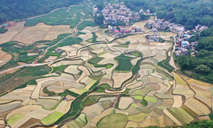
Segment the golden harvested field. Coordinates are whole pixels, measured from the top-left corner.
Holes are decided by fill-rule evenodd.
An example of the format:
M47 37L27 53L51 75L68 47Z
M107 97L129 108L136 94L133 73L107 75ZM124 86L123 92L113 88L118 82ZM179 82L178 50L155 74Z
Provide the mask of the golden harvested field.
M132 72L128 72L130 73L114 73L113 76L114 83L113 86L114 88L118 88L122 86L123 82L130 78L132 76Z
M70 34L74 32L74 29L71 29L69 25L56 25L58 26L53 26L50 30L46 35L43 39L42 37L42 40L52 40L56 39L58 35L65 33L70 33Z
M8 32L4 33L5 34L0 34L0 39L1 37L0 44L13 40L11 41L16 41L24 43L25 45L29 45L32 44L37 41L44 40L51 40L56 39L58 35L65 33L70 33L70 34L74 32L74 30L69 27L71 26L67 25L63 25L53 26L45 25L44 23L40 23L35 26L31 27L24 27L25 22L18 22L16 26L12 26L8 28Z
M21 42L25 44L25 45L29 45L32 44L37 41L42 40L47 33L51 30L52 26L45 25L44 23L41 23L37 24L38 25L32 27L28 27L26 28L22 31L16 36L13 39L13 40Z
M182 96L175 95L173 96L174 98L174 103L172 107L181 107L183 103Z
M70 66L66 68L65 71L65 72L73 74L78 74L80 72L77 68L79 67L77 66Z
M19 22L14 26L9 27L7 32L3 34L0 34L0 40L1 38L0 43L0 44L11 41L11 39L12 41L14 37L18 34L24 29L26 28L24 26L25 22Z
M200 88L207 90L213 87L212 86L212 85L208 83L202 82L194 79L190 79L186 81L190 84L190 85L199 87Z
M131 103L132 104L133 103L133 99L130 97L121 97L120 99L119 106L117 106L121 109L125 109L129 107Z
M176 73L173 73L174 76L177 83L178 84L183 85L187 85L187 84L181 77L181 76Z
M1 46L0 48L0 67L5 64L12 59L12 55L9 54L1 50Z

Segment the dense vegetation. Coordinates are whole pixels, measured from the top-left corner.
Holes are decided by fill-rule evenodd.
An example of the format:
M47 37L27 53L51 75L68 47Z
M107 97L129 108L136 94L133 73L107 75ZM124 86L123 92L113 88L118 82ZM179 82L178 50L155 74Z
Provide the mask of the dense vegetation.
M187 29L191 29L195 27L194 26L198 24L210 26L213 25L213 8L212 10L213 3L209 0L161 0L151 0L153 1L147 0L124 0L124 1L127 6L128 7L133 10L136 11L140 10L141 8L145 9L143 10L150 9L151 13L152 13L156 12L158 17L158 18L168 20L172 22L181 24L185 26L186 26Z
M3 27L1 27L0 30L0 34L3 33L7 32L8 30Z
M73 4L76 4L83 1L84 0L64 0L60 1L56 0L38 0L34 1L30 0L21 0L23 1L15 0L1 0L0 3L0 24L8 20L10 21L14 20L18 20L27 18L38 15L44 14L49 12L57 8L63 7L67 7Z
M210 27L210 28L204 31L199 35L201 36L196 36L197 40L198 40L198 44L196 48L199 51L197 55L195 56L179 56L177 59L176 57L176 61L183 71L189 75L201 80L207 81L208 82L212 82L213 80L213 41L213 27Z

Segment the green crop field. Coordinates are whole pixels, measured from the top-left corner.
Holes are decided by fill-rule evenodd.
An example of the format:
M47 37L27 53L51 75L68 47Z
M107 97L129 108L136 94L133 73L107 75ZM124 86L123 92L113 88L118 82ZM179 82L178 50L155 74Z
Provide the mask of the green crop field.
M131 70L133 66L131 62L132 58L124 55L125 54L121 54L121 55L115 58L115 60L117 60L119 64L116 68L115 70L120 71L130 71Z
M46 117L41 121L42 123L42 124L46 125L50 125L54 123L55 122L64 115L63 113L56 111L55 112Z
M105 117L97 124L98 128L121 128L125 127L126 123L127 125L128 118L127 116L123 114L116 113L114 114L110 114L110 115Z
M9 119L7 122L9 125L12 125L25 116L22 115L15 115L10 118Z
M92 64L96 64L100 62L100 61L104 59L105 58L99 57L97 57L97 56L93 58L88 61L88 62Z
M167 53L167 58L164 60L158 63L158 65L164 68L170 72L174 71L174 67L173 67L169 64L170 58L168 55L168 50L167 52L166 55Z

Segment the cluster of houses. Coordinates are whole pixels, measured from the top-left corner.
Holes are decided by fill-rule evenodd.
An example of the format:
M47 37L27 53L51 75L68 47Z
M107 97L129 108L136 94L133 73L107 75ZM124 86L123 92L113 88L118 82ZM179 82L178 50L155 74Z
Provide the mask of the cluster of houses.
M131 27L131 29L127 29L126 27L120 27L118 30L118 27L114 26L108 25L108 33L113 35L113 37L117 38L121 36L126 35L138 33L141 33L142 32L142 28L140 27Z
M106 24L115 24L119 22L122 22L126 24L127 25L131 24L130 23L130 20L139 20L140 16L140 12L142 14L150 15L150 10L146 10L145 12L142 8L139 12L134 12L132 11L123 4L119 5L121 4L114 4L106 3L105 7L104 8L101 12L104 17L103 23ZM98 12L98 9L95 5L93 8L93 16L100 15L96 12Z
M177 34L177 37L175 37L176 46L174 47L176 48L175 52L177 56L180 55L187 55L189 54L189 50L191 51L191 55L193 55L198 52L195 49L196 44L197 46L197 42L193 42L189 43L190 38L194 35L190 32L191 31L185 29L183 25L172 23L168 22L170 21L166 21L163 19L157 19L157 16L154 23L150 22L147 22L146 27L152 30L153 32L153 34L148 36L150 37L147 39L150 41L159 41L158 30L168 30L172 32ZM199 33L203 31L209 27L205 26L197 25L193 31L195 32L199 32Z
M175 49L176 56L181 55L188 55L189 53L189 50L192 52L189 54L193 55L194 55L198 52L195 50L195 46L196 46L198 42L197 41L189 43L190 38L194 35L188 30L186 31L184 31L182 36L182 32L181 35L179 33L178 35L175 40L176 40L176 44ZM199 33L203 31L209 27L203 26L198 25L198 27L197 25L193 31L199 32Z
M141 17L140 16L139 12L135 12L135 13L133 12L128 8L124 5L115 4L111 5L109 2L102 11L103 17L104 15L104 19L103 23L106 24L115 24L119 21L123 22L127 25L129 25L129 23L131 19L133 20L137 20Z
M183 26L179 24L171 23L168 21L163 20L165 19L157 19L157 17L155 17L155 21L154 23L150 22L147 22L146 27L152 29L150 28L155 28L159 30L166 30L166 29L171 31L171 32L179 34L183 36L184 34L185 29L184 26Z
M196 55L194 54L198 52L195 50L195 46L196 46L198 42L192 42L190 43L188 42L193 35L189 30L185 30L184 28L184 31L181 31L179 32L177 37L176 38L176 50L175 52L177 56L180 55L188 55L189 53L189 49L191 52L190 54L192 55ZM192 31L200 33L205 30L209 28L206 26L198 25L194 27L196 28L192 30Z
M197 32L201 32L207 29L208 27L207 26L203 26L199 24L196 26L195 27L194 31Z

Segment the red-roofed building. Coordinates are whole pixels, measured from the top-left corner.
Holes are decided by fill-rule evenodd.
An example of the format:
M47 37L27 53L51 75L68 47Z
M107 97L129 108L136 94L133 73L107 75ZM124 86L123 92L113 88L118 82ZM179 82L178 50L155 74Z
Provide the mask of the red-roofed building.
M132 27L131 30L133 33L135 32L136 28L134 27Z
M119 30L115 30L114 33L119 33Z
M137 28L133 27L130 29L134 30Z

